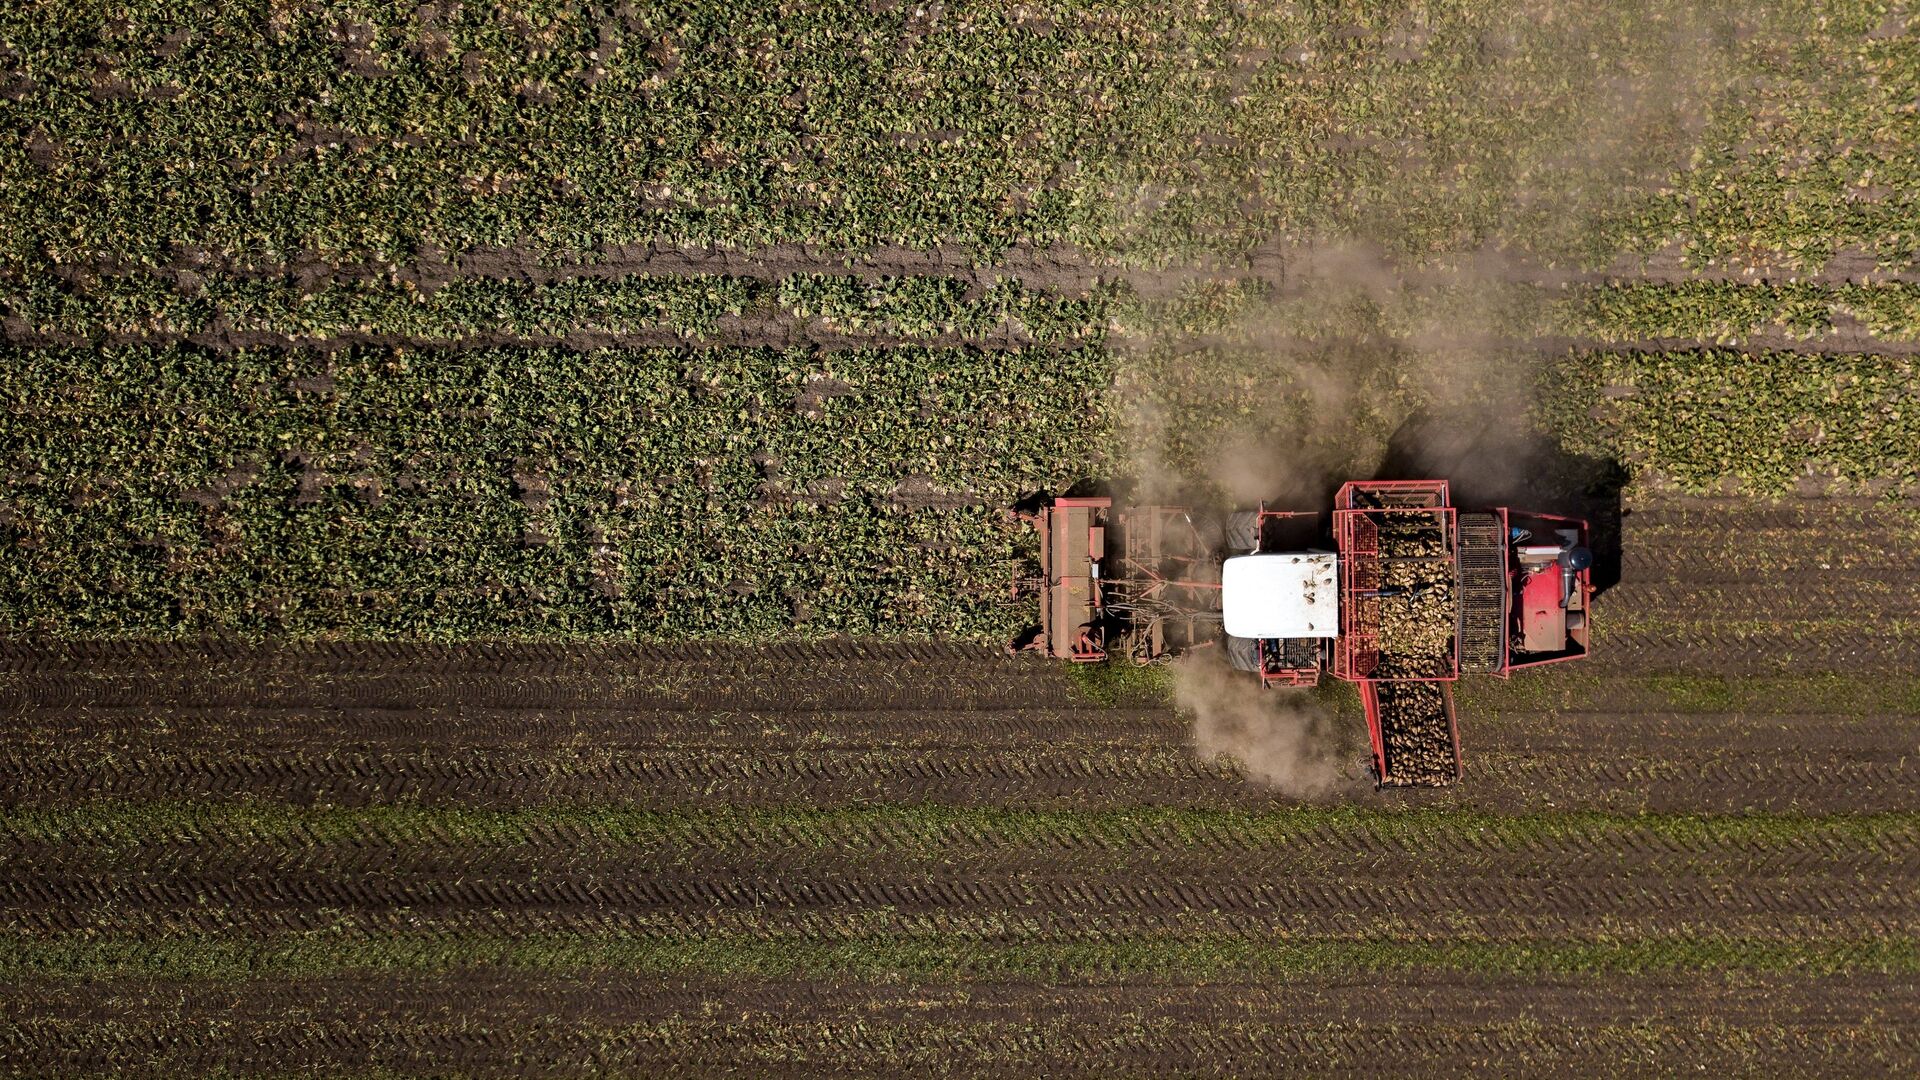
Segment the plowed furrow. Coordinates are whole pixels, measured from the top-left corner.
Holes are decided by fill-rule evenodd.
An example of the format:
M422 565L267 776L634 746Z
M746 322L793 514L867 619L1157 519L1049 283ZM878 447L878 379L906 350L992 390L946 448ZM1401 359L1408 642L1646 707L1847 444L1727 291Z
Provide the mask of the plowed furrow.
M1447 802L1499 810L1579 807L1618 812L1726 812L1751 811L1835 813L1911 806L1916 783L1920 783L1920 760L1857 760L1818 751L1799 761L1775 755L1645 755L1624 760L1554 752L1534 754L1488 748L1468 760L1475 787L1437 798L1414 796L1404 801L1428 805Z
M1789 675L1815 672L1908 671L1920 642L1904 635L1874 633L1868 630L1824 630L1797 634L1790 630L1741 634L1704 625L1681 636L1634 632L1597 634L1593 656L1586 661L1587 670L1595 674L1641 675L1664 673L1743 675ZM1793 604L1792 598L1782 597L1782 604Z
M1079 704L1064 673L1036 662L995 661L990 665L922 663L904 673L889 663L855 665L796 662L797 669L712 670L699 663L629 672L601 669L589 655L555 672L462 671L441 675L378 671L316 671L299 666L234 668L220 664L176 670L110 669L99 671L0 671L0 700L15 708L138 707L163 704L187 707L307 709L435 709L454 703L501 709L592 709L792 712L814 710L906 710L1062 708Z
M477 966L452 981L436 975L378 972L224 980L181 980L126 976L81 981L32 976L0 982L0 1015L48 1021L92 1022L151 1011L190 1022L226 1019L254 1022L344 1015L373 1022L469 1019L481 1024L550 1014L615 1025L659 1023L711 1006L716 1019L750 1013L776 1024L805 1023L810 1017L891 1015L910 1007L932 1024L1080 1016L1091 1022L1131 1013L1164 1014L1206 1024L1238 1011L1252 1018L1284 1009L1288 1020L1310 1027L1342 1022L1362 1010L1381 1024L1465 1025L1538 1012L1572 1024L1597 1026L1683 1012L1707 996L1731 1019L1828 1027L1848 1025L1879 1012L1889 1028L1920 1028L1920 983L1905 975L1868 972L1821 976L1758 973L1735 981L1720 973L1666 972L1635 975L1493 975L1450 970L1382 971L1360 980L1344 974L1293 973L1281 980L1259 973L1196 983L1164 979L1106 979L1060 986L1016 981L873 981L831 977L758 979L669 976L603 970L560 976L530 971Z
M1897 619L1911 624L1920 613L1920 594L1901 586L1897 572L1882 570L1858 582L1819 581L1816 588L1780 580L1765 583L1704 581L1690 574L1671 581L1626 579L1605 595L1606 613L1710 623L1729 620L1782 619L1796 621L1815 619L1858 619L1868 626Z
M103 1034L46 1026L0 1029L0 1053L27 1064L71 1070L137 1070L149 1076L213 1071L333 1068L414 1072L455 1068L513 1075L584 1076L631 1068L652 1075L708 1075L745 1070L757 1075L809 1075L829 1064L835 1075L896 1075L929 1067L992 1075L1105 1075L1137 1071L1244 1076L1248 1060L1262 1061L1262 1073L1313 1075L1349 1069L1375 1075L1432 1075L1433 1069L1528 1071L1547 1065L1605 1076L1629 1060L1737 1074L1760 1056L1777 1068L1810 1068L1822 1075L1874 1075L1866 1063L1905 1060L1914 1050L1913 1033L1905 1028L1787 1032L1757 1024L1748 1030L1724 1023L1708 1033L1679 1015L1600 1029L1569 1029L1530 1017L1449 1028L1398 1028L1358 1019L1315 1030L1272 1014L1209 1028L1157 1014L1149 1024L1129 1017L1102 1028L1067 1019L954 1029L929 1026L908 1017L879 1017L794 1027L749 1018L699 1019L615 1032L567 1020L486 1027L453 1023L385 1026L332 1017L322 1022L210 1025L190 1039L169 1028L121 1025Z
M135 877L37 873L25 876L0 871L0 907L18 916L41 911L58 920L98 910L223 908L243 911L303 908L374 911L403 909L426 915L460 910L607 913L750 911L760 917L833 909L894 912L1019 911L1041 918L1057 912L1071 918L1094 914L1388 912L1409 917L1505 914L1627 918L1636 915L1690 915L1701 918L1803 913L1882 920L1888 927L1920 919L1920 901L1894 879L1814 876L1789 878L1569 877L1546 881L1481 877L1390 880L1297 873L1286 880L1176 879L1150 874L1092 877L969 878L905 876L877 880L838 875L814 879L759 876L710 877L693 875L430 878L416 873L372 875L282 873L247 877L186 873Z
M1259 798L1223 767L1200 764L1182 751L1040 750L849 752L830 755L798 751L778 757L739 751L655 755L589 751L565 761L533 761L513 753L406 757L340 753L319 759L152 753L129 759L0 750L0 805L67 805L99 799L242 798L358 806L405 801L499 805L613 802L644 806L735 803L767 805L874 800L1009 803L1160 802L1224 797Z
M1678 839L1622 827L1581 835L1490 836L1473 828L1387 834L1362 828L1304 828L1273 838L1228 828L1111 827L1092 837L955 826L935 834L861 819L805 826L701 825L697 819L669 823L615 822L612 827L528 823L516 840L465 838L443 824L367 825L354 840L310 825L271 829L171 823L163 834L77 827L57 837L23 834L0 821L0 858L12 874L81 873L130 875L219 874L235 876L378 874L402 866L419 876L584 876L701 873L720 876L926 870L1026 878L1075 871L1090 874L1135 873L1256 880L1312 872L1390 879L1439 874L1522 878L1701 875L1730 877L1853 876L1864 878L1920 878L1920 834L1901 828L1870 836L1814 830L1805 835Z
M1817 713L1771 713L1677 712L1651 709L1631 714L1504 709L1474 721L1475 746L1496 751L1558 753L1577 759L1616 755L1623 759L1668 756L1681 763L1740 754L1758 759L1770 754L1812 761L1824 756L1839 759L1895 762L1920 750L1920 717L1887 713L1840 716Z
M336 746L418 750L508 748L541 750L588 745L601 748L766 751L883 747L1026 747L1044 743L1080 745L1170 743L1185 739L1187 726L1169 710L1064 710L1049 708L944 711L942 724L929 724L926 711L710 712L573 708L312 709L295 711L265 708L160 705L32 709L7 727L5 744L67 746L105 744L152 752L229 749L239 743L254 751Z

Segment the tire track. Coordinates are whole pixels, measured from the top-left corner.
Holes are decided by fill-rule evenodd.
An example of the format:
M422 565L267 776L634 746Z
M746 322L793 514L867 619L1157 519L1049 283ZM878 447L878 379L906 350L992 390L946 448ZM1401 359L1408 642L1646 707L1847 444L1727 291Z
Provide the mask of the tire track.
M456 988L439 979L340 979L171 985L136 979L84 984L31 982L9 993L9 1021L0 1024L0 1056L22 1068L58 1072L113 1068L177 1073L216 1068L462 1070L578 1075L630 1067L655 1075L706 1075L729 1070L803 1074L830 1060L839 1072L899 1075L938 1060L944 1068L1007 1075L1178 1071L1184 1074L1244 1075L1253 1060L1265 1071L1323 1074L1338 1067L1388 1074L1447 1068L1524 1072L1548 1065L1582 1074L1615 1075L1626 1059L1744 1072L1757 1060L1825 1075L1872 1074L1916 1057L1914 988L1880 976L1769 977L1742 984L1710 976L1553 979L1386 975L1366 980L1311 976L1266 983L1201 986L1135 983L1066 987L980 982L886 987L825 981L679 982L601 975L581 980L544 980L474 973ZM1711 1029L1697 1022L1703 1004L1717 1017Z
M1284 881L1212 880L1139 874L1110 877L896 877L876 881L838 875L802 880L756 875L722 878L693 874L635 877L575 875L554 879L280 873L249 877L203 874L144 877L0 873L0 905L12 926L38 934L97 930L101 919L145 915L186 921L205 913L240 926L285 931L277 916L407 912L425 930L439 917L510 910L516 933L537 933L579 918L597 927L613 919L675 935L723 932L802 934L810 940L870 937L932 919L942 932L1007 925L1023 940L1147 930L1197 932L1222 919L1240 930L1280 925L1324 935L1377 923L1447 924L1450 934L1483 924L1528 926L1562 935L1596 927L1713 925L1720 932L1807 939L1872 934L1912 937L1920 927L1920 902L1900 880L1823 878L1564 878L1547 881L1487 877L1390 881L1298 874Z
M384 814L341 826L296 818L267 825L168 818L161 825L61 822L49 827L0 818L0 848L6 874L218 874L246 878L284 874L353 875L405 872L427 876L674 875L700 871L712 876L968 873L1013 878L1141 873L1196 879L1263 880L1306 873L1327 877L1521 877L1723 876L1920 877L1920 827L1901 823L1870 829L1811 818L1795 833L1667 832L1626 819L1596 827L1570 828L1544 817L1533 827L1512 819L1475 819L1450 827L1430 818L1413 827L1395 827L1390 816L1369 825L1316 823L1271 830L1185 818L1160 825L1098 819L1085 831L1071 819L1013 825L920 823L864 814L783 821L747 815L683 815L590 822L547 817L510 817L477 831L432 816L403 821Z

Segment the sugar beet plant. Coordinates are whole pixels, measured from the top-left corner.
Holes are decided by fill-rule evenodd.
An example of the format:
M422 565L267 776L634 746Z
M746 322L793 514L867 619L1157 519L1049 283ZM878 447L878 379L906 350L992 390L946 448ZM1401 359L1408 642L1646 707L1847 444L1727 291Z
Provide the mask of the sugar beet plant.
M1 512L11 552L0 564L0 623L52 633L272 633L447 637L475 634L670 637L874 634L992 639L1016 629L1029 613L1007 596L1032 542L1004 511L1023 493L1072 483L1105 435L1095 395L1110 375L1102 352L897 348L826 353L748 349L349 351L328 356L147 347L40 352L0 380L0 457L12 478Z

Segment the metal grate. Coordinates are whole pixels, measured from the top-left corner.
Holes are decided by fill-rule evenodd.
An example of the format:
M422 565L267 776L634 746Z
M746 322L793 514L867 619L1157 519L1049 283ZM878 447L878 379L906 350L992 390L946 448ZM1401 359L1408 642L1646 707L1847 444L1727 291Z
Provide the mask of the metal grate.
M1462 672L1492 673L1503 667L1507 580L1501 520L1491 512L1459 515L1457 554L1460 588L1457 630L1460 666Z

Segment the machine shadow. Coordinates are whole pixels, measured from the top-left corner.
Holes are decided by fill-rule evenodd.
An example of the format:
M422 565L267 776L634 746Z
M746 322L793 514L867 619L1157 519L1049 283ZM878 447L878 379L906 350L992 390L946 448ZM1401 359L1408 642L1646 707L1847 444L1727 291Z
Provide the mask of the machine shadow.
M1589 544L1594 557L1592 581L1597 596L1619 582L1622 570L1621 538L1622 492L1629 478L1626 468L1616 460L1569 453L1548 435L1490 427L1484 417L1422 412L1406 420L1390 439L1387 452L1373 480L1442 479L1450 480L1453 505L1471 508L1500 506L1584 518L1590 523Z

